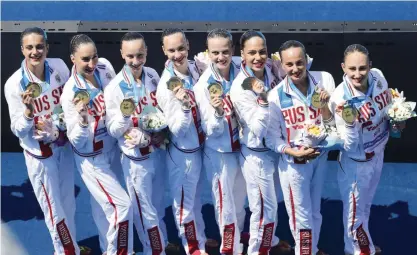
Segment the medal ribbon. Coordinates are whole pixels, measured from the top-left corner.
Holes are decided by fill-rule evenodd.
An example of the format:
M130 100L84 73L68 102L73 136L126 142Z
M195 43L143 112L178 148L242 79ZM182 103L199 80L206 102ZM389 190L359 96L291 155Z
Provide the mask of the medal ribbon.
M22 74L22 78L21 87L23 91L25 91L28 84L31 82L35 83L33 75L27 66L26 60L23 60L21 66ZM51 73L49 65L47 61L45 59L44 66L44 73L45 81L40 83L39 85L40 85L42 89L42 93L48 90L50 86L50 75Z
M138 105L140 100L145 96L145 72L143 67L142 66L141 83L140 90L138 93L138 87L136 82L131 71L130 67L126 65L125 64L122 70L123 76L127 84L128 84L129 90L130 91L124 95L125 98L129 98L129 92L131 92L133 92L133 99L135 103L135 107L136 106Z
M219 81L222 85L224 92L224 94L226 94L230 91L231 87L232 84L235 77L234 71L234 67L231 62L231 65L230 63L229 76L229 81L225 80L221 75L217 68L216 68L214 63L211 63L210 65L211 69L216 81Z
M311 87L309 82L309 84L307 94L307 96L304 96L300 91L294 84L288 75L286 80L287 86L289 85L294 92L307 107L310 107L311 105L312 96L314 92L314 91Z
M192 73L188 65L187 69L188 69L189 74L188 81L184 79L181 79L184 84L185 88L189 90L192 90L193 86L193 80ZM166 69L171 75L171 77L177 76L174 70L173 63L172 61L168 61L167 66L166 64Z
M89 93L90 97L89 106L92 107L94 98L95 98L100 91L103 91L103 86L100 77L99 70L96 68L94 71L94 77L99 86L99 88L93 87L95 86L90 86L82 75L78 74L78 73L75 66L75 64L72 69L72 74L74 78L76 85L73 89L74 93L75 92L79 90L85 90Z
M375 80L375 79L371 73L369 73L368 78L368 85L369 83L368 89L365 95L366 96L356 95L355 96L354 86L350 83L346 74L343 76L344 86L344 95L343 97L346 102L353 107L354 107L359 110L361 106L365 103L366 99L368 98L372 99L372 93L374 88ZM373 100L371 100L372 102L373 104Z

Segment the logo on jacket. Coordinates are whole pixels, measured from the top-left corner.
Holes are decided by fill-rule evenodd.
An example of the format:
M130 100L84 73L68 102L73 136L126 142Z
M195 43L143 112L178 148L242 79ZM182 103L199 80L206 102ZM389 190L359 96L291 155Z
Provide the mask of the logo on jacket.
M111 74L107 72L106 74L106 78L110 80L111 78L112 80L112 78Z
M382 89L383 86L381 81L378 81L377 84L377 88Z
M152 79L151 81L154 86L157 86L158 85L156 79Z
M56 81L59 83L61 83L61 79L59 75L57 74L55 77Z

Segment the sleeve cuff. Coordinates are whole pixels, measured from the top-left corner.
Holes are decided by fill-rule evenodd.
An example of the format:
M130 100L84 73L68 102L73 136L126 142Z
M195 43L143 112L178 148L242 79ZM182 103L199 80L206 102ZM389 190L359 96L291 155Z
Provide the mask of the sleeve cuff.
M334 122L334 118L332 115L329 119L325 120L323 120L323 123L327 125L332 124Z
M214 115L216 118L217 119L223 119L223 118L225 114L223 111L223 115L219 115L218 116L217 111L215 111Z
M23 113L23 116L25 120L27 123L31 123L34 119L33 117L31 118L25 115L25 113Z
M185 114L187 114L191 112L191 108L189 108L182 106L182 109Z
M264 101L259 98L257 100L257 104L262 107L265 108L267 108L269 105L269 103Z
M345 127L348 128L352 129L355 128L356 124L355 126L356 123L354 122L351 124L345 123Z
M285 145L279 145L277 149L278 153L284 154L286 148L288 148L288 146L284 144Z
M81 122L79 122L79 126L82 128L87 128L88 126L88 124L85 125Z

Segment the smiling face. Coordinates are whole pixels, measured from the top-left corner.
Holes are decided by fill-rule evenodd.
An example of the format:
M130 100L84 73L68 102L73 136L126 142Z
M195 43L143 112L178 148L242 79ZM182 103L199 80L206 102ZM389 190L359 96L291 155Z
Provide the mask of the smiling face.
M307 63L306 56L301 47L291 47L281 52L281 60L283 69L290 78L294 84L298 84L303 81L307 78L307 72L306 65Z
M163 44L162 48L164 53L167 57L167 58L173 62L174 66L174 67L178 68L186 66L188 63L188 54L189 46L188 42L183 34L178 32L164 37L163 40Z
M76 67L78 73L83 76L86 77L92 77L94 74L94 72L98 62L98 57L96 48L94 44L92 43L82 43L77 47L75 51L71 56L71 60Z
M368 74L370 70L370 63L367 55L363 54L363 52L355 51L350 53L345 56L344 63L342 63L342 68L345 74L346 74L352 85L358 88L366 86L368 79Z
M254 71L259 72L264 70L266 61L268 56L267 49L264 39L258 36L255 36L245 41L242 51L241 49L241 56L244 61L245 61L246 65Z
M214 63L219 70L227 70L230 66L231 60L232 62L232 57L234 50L232 44L228 38L219 37L215 37L213 38L209 38L207 41L209 57L212 63Z
M48 46L45 41L43 36L36 33L32 33L25 35L22 39L22 45L21 49L22 53L24 56L27 64L30 65L34 66L43 65L48 52Z
M126 65L130 67L134 75L136 74L140 74L144 65L145 65L147 58L147 50L144 39L134 39L136 40L124 41L122 42L121 51L122 58L125 60Z

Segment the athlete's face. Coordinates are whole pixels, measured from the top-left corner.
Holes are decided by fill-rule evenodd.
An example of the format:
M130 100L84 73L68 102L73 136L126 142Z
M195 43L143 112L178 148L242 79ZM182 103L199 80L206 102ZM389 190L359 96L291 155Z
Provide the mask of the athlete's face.
M98 57L96 48L94 44L90 43L83 43L78 46L75 52L71 55L71 59L73 63L76 67L77 72L81 75L86 77L90 77L94 75L94 71L98 62Z
M22 44L21 49L22 53L24 56L28 65L36 66L41 65L43 65L48 52L48 46L45 41L42 35L41 35L34 33L33 33L25 35L22 39Z
M234 51L232 44L228 38L218 37L214 37L216 38L212 38L208 39L208 49L209 57L212 63L214 63L219 70L223 70L229 68L232 60L232 56Z
M345 58L344 63L342 63L342 68L344 72L347 76L350 81L355 87L359 87L366 86L368 79L368 74L370 70L370 65L368 57L364 54L360 52L356 51L348 54Z
M298 84L299 82L304 80L307 76L307 72L306 65L307 62L305 54L302 49L303 48L297 47L291 47L281 52L281 60L283 69L293 82L294 84Z
M256 72L259 71L263 71L268 57L267 48L264 39L260 37L256 36L251 38L244 43L244 47L242 51L241 49L241 54L242 60L244 60L247 66Z
M145 65L147 57L147 50L144 39L136 39L138 40L124 41L122 42L121 49L121 53L122 57L125 61L126 65L129 66L134 74L136 73L137 74L141 73L142 67Z
M167 57L168 59L172 61L175 67L181 67L185 65L187 65L188 58L188 54L189 46L188 42L182 33L176 33L164 37L163 40L163 44L162 48L164 53Z

